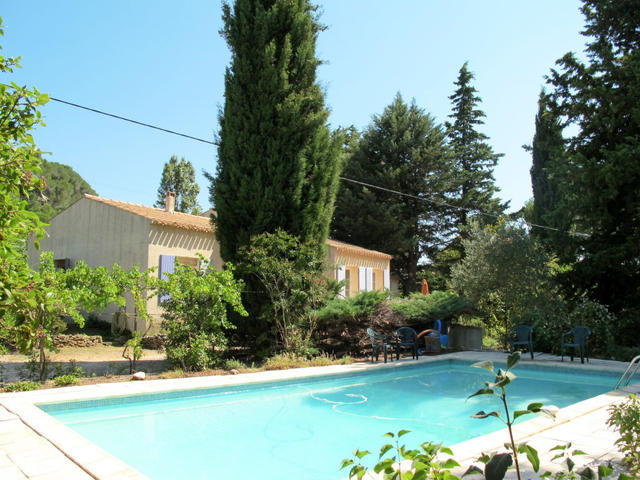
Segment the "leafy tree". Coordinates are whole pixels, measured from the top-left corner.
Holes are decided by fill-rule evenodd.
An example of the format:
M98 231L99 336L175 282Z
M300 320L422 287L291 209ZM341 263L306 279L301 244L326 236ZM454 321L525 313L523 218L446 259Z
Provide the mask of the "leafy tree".
M85 180L69 166L54 162L42 160L40 175L44 178L45 186L42 192L42 196L38 197L32 196L28 199L28 210L37 213L41 221L47 222L52 218L65 209L81 197L85 193L93 195L98 195Z
M217 210L216 234L224 261L238 261L237 252L243 246L247 246L253 236L282 229L304 241L312 241L319 247L323 247L329 230L342 162L340 153L341 131L332 135L327 124L328 111L324 106L323 92L316 79L316 69L320 62L315 56L315 44L318 33L324 28L317 22L316 9L308 0L236 0L232 8L227 2L223 6L224 27L221 32L231 49L232 59L225 75L225 103L219 119L220 124L217 171L215 179L208 175L212 182L210 197Z
M347 182L342 183L332 226L332 236L337 239L385 252L393 255L392 268L400 274L403 289L406 293L416 290L418 263L425 256L432 258L447 242L452 228L450 212L443 202L453 190L452 159L446 146L444 132L431 116L413 102L408 106L398 94L380 116L374 116L372 123L362 135L345 168L346 177L391 190L403 192L406 196Z
M242 282L234 279L232 266L228 263L222 272L209 267L208 262L201 257L202 266L199 270L176 263L174 273L168 274L167 279L160 281L160 293L169 297L163 302L162 325L167 334L167 357L172 364L178 365L184 370L203 370L209 368L219 362L221 354L226 350L227 344L225 331L236 327L227 319L227 307L231 308L240 315L247 315L241 303L241 294Z
M324 275L326 268L324 258L312 242L301 242L281 229L272 234L267 233L253 237L249 247L243 247L239 253L246 259L244 267L249 274L258 279L269 300L269 309L264 313L275 327L282 350L300 356L308 356L314 353L311 348L311 340L316 324L316 315L311 311L318 308L338 292L332 290Z
M195 180L195 171L191 162L187 161L183 157L179 162L177 156L173 155L170 159L164 166L155 206L161 208L165 208L166 196L168 192L172 192L176 195L175 210L179 212L195 214L199 214L200 208L197 199L200 189Z
M449 117L452 121L446 123L448 140L455 159L455 170L457 174L457 190L454 195L458 209L456 213L456 226L459 233L467 223L468 217L475 211L481 211L497 215L502 214L508 206L508 202L504 204L494 196L499 190L495 183L493 175L493 170L498 161L504 155L494 152L488 142L488 137L477 130L478 126L483 125L484 112L477 107L482 100L477 94L477 90L470 84L474 78L473 73L469 71L465 62L459 72L458 80L454 83L456 91L449 97L453 104L452 113Z
M566 283L577 293L584 292L618 312L626 308L635 309L637 318L637 300L640 296L640 198L637 193L640 179L640 13L634 0L584 0L582 10L587 22L583 34L588 37L585 62L569 52L558 61L548 80L553 89L550 95L550 107L567 133L577 132L566 137L566 155L554 159L552 167L562 205L561 215L569 220L582 235L567 236L560 251L562 261L572 267L565 276Z
M551 260L549 256L529 235L524 227L516 224L501 221L495 226L485 226L478 220L470 221L469 238L462 241L465 253L463 260L452 268L451 280L453 288L475 303L476 307L486 314L489 327L501 327L504 334L505 341L511 327L534 312L545 309L553 303L554 289L552 279Z

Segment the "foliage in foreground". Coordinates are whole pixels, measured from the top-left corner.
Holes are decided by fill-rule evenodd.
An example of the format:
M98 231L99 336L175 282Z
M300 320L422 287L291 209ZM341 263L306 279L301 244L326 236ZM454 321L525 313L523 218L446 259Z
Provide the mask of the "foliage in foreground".
M166 280L161 280L159 292L163 299L162 327L167 332L166 354L171 364L179 367L186 371L204 370L218 363L227 346L225 331L235 327L227 318L227 307L242 315L247 315L241 303L241 295L242 283L234 279L232 265L228 264L224 270L218 271L214 268L209 268L209 263L201 256L201 268L197 270L191 267L176 263L174 272L168 274Z
M632 394L627 402L617 405L612 406L610 410L610 417L607 424L616 428L620 432L620 437L616 442L625 456L623 461L630 471L636 478L640 476L640 402L637 396Z

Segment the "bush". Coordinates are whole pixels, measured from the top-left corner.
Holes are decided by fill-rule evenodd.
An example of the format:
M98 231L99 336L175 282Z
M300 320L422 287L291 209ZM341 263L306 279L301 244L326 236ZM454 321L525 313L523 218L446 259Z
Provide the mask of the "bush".
M208 369L218 363L227 346L225 330L235 328L227 319L227 306L241 314L247 315L240 301L242 284L234 279L232 266L228 264L222 272L209 267L208 261L201 257L202 264L200 270L176 263L174 273L169 273L166 280L160 281L160 295L167 298L163 303L162 326L167 333L166 354L171 364L187 371Z
M235 370L245 369L246 365L242 362L238 360L234 359L229 359L225 360L223 368L226 370L230 370L237 369Z
M616 326L616 317L608 311L607 307L595 301L585 298L581 298L575 305L568 318L571 327L583 325L591 329L592 334L589 336L588 343L589 355L604 357L608 357L612 356L613 350L613 337L611 330Z
M355 297L343 298L336 298L331 300L322 308L316 311L315 314L318 321L323 323L332 322L341 317L349 317L353 318L361 316L367 316L371 314L375 306L379 303L386 300L388 293L379 291L364 291L358 293Z
M617 405L612 406L610 410L610 417L607 423L609 426L613 426L620 432L620 438L615 442L620 448L622 452L625 456L623 461L630 469L636 479L640 474L640 403L637 397L632 394L627 402Z
M4 392L13 392L30 391L38 389L41 383L30 381L18 381L20 382L15 382L4 385Z
M415 293L405 298L391 300L391 306L393 310L401 314L413 323L419 323L423 324L433 322L438 319L444 319L460 315L461 313L470 309L470 302L464 297L450 291L435 291L429 295L423 295L420 293Z
M54 378L54 384L59 387L64 386L73 385L77 383L78 379L75 375L67 374L63 375L61 375Z

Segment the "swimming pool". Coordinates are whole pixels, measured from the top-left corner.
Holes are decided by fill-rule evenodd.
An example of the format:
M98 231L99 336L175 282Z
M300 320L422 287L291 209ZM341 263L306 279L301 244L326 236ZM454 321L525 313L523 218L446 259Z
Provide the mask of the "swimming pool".
M448 360L319 378L133 396L78 402L38 405L45 411L109 452L153 479L232 477L335 479L345 477L338 469L340 461L356 448L378 451L384 433L405 428L413 431L404 438L413 447L426 440L439 441L449 445L502 428L502 423L494 419L476 420L469 417L476 412L500 407L489 403L490 397L478 397L465 401L466 397L477 390L490 376L487 372L470 367L470 362ZM510 408L522 408L533 400L562 407L610 390L617 376L591 371L586 374L567 369L533 368L520 364L515 371L519 378L509 386Z

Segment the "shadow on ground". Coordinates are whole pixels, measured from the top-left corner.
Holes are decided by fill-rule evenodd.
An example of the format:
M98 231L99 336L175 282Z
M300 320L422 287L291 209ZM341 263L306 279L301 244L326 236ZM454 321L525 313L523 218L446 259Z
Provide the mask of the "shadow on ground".
M78 366L81 367L86 377L96 376L117 375L129 374L129 361L125 359L114 361L79 361L74 363ZM26 379L30 379L28 374L30 365L29 362L14 362L10 363L0 363L0 380L6 383L13 382ZM146 373L161 373L169 368L168 360L139 360L137 363L136 371L142 371ZM57 370L61 369L63 373L67 373L70 367L70 362L50 362L48 369L48 378L51 379L56 375Z

